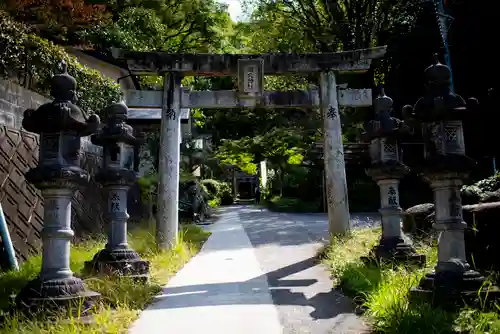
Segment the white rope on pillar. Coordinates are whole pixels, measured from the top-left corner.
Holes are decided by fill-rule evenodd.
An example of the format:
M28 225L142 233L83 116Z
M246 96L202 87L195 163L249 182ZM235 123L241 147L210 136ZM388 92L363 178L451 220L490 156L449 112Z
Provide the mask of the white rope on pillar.
M181 90L180 81L182 80L173 73L167 73L164 78L164 90L162 108L159 162L159 171L158 210L156 234L158 248L165 250L170 249L176 246L178 242L178 216L180 149L180 106Z
M328 209L329 231L331 235L344 235L350 230L350 218L348 202L347 186L340 116L338 104L336 77L334 72L329 72L320 74L320 89L321 109L324 125L324 143L323 147L324 155L324 164L326 180L327 205Z

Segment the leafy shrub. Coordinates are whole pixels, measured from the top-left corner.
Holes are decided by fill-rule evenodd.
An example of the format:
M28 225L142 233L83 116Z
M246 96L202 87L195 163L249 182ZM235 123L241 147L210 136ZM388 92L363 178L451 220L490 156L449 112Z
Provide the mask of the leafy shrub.
M206 179L200 182L206 189L206 190L209 195L209 199L212 201L210 205L213 207L212 203L219 205L229 205L233 203L233 199L231 186L229 183L216 180L212 179Z
M154 200L154 196L157 190L158 176L157 174L147 174L149 175L145 175L137 180L137 182L140 188L141 194L141 199L145 201L147 201Z
M498 190L500 187L500 173L498 173L494 175L485 179L479 181L474 184L473 186L477 187L480 191L485 192L490 192Z
M211 199L213 200L209 200L209 203L210 207L214 208L220 206L220 199Z
M108 105L121 99L122 94L119 85L99 72L88 68L80 64L75 57L71 56L61 47L36 35L30 33L29 29L24 25L15 21L4 12L0 11L0 68L0 77L8 79L16 77L27 87L45 96L50 96L50 80L57 70L62 59L66 62L68 73L74 77L78 84L77 103L86 113L99 113Z
M232 193L232 189L230 184L226 182L221 182L220 185L220 193L221 205L229 205L233 204L234 200Z
M220 198L220 191L221 186L219 181L211 179L206 179L201 182L203 188L204 186L206 191L209 195L209 199L212 200L218 198Z
M306 202L297 198L275 196L268 202L268 206L272 211L281 212L293 212L297 213L302 212L318 212L320 205L319 201Z
M480 202L489 202L498 200L498 198L492 198L491 196L493 192L497 192L500 188L500 173L498 173L485 179L479 181L471 185L465 186L462 187L461 191L464 204L474 204Z

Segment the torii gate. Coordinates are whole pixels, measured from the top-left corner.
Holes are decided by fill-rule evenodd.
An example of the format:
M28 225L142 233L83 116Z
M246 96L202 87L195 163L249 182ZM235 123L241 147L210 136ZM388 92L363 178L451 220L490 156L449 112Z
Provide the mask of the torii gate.
M164 91L136 91L128 92L126 100L129 107L162 108L160 150L157 233L158 246L162 249L168 249L177 244L178 232L179 165L180 149L179 141L180 115L180 108L251 108L255 107L268 108L283 108L320 107L324 122L324 157L327 192L329 230L330 234L345 234L349 229L349 213L345 166L343 151L341 125L339 115L339 98L335 72L354 71L365 71L369 69L372 59L384 57L386 50L386 46L376 48L332 53L281 54L172 54L157 52L137 52L114 49L113 53L114 57L126 60L131 74L142 75L164 75ZM264 75L277 75L289 73L320 73L320 90L279 92L263 92ZM230 76L238 75L238 91L191 91L180 86L182 76ZM371 90L340 90L340 104L355 106L372 105Z

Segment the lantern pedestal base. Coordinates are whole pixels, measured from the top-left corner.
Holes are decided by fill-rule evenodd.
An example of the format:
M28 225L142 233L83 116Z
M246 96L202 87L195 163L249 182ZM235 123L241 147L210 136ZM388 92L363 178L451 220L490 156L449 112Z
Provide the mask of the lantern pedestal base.
M429 301L438 305L454 307L459 306L463 306L464 302L469 305L475 303L481 303L499 300L500 296L500 289L496 286L485 284L485 277L475 271L471 270L463 272L455 272L451 271L434 272L425 275L420 282L419 286L411 289L411 296L414 298L424 298Z
M369 256L360 257L365 264L377 264L381 262L394 262L404 264L408 264L421 266L425 265L426 257L423 255L416 253L415 249L402 238L396 237L398 238L391 238L381 239L380 243L371 250Z
M141 259L137 252L128 248L123 249L104 249L97 253L92 260L85 263L85 271L100 274L112 276L119 276L132 278L141 281L146 282L149 278L149 262Z
M37 278L28 283L15 298L15 304L18 309L29 315L35 315L41 311L50 313L60 313L75 317L85 316L94 305L100 294L86 289L84 283L80 278L73 277L68 278L44 280Z

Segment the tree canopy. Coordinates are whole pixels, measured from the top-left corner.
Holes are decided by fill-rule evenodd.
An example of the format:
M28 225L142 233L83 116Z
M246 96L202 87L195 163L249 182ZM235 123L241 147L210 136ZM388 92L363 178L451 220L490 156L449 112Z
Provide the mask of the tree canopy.
M237 53L293 52L328 52L388 45L388 52L384 59L375 63L372 70L367 74L348 77L339 77L339 81L348 83L350 88L375 88L383 83L386 91L395 101L397 111L403 104L412 103L423 93L422 74L433 52L443 51L432 2L402 0L247 0L245 4L247 20L241 22L232 22L226 6L214 0L7 0L2 6L16 19L28 24L40 34L48 36L57 43L77 45L107 53L111 47L142 51ZM211 135L215 146L214 152L222 163L234 165L249 172L254 171L259 160L266 159L279 168L292 164L299 164L310 158L314 142L322 140L319 114L312 110L267 110L213 109L209 110L194 110L198 132ZM467 96L467 89L475 89L474 93L486 99L486 93L495 83L481 83L472 88L463 84L471 76L479 82L478 76L465 68L465 57L454 51L471 56L467 46L481 38L480 34L467 34L471 16L488 24L493 21L487 9L469 6L464 0L451 1L448 10L457 18L449 33L456 86L462 95ZM356 141L370 108L342 108L342 118L345 141ZM266 77L266 89L273 90L305 89L318 83L317 75ZM235 89L235 77L197 78L184 78L184 84L200 90ZM159 78L141 78L145 88L152 89L162 87ZM473 142L469 146L476 151L480 145ZM476 129L473 121L466 126Z

